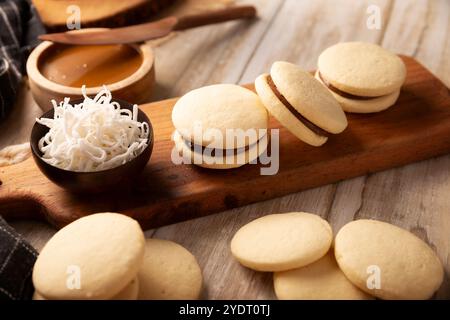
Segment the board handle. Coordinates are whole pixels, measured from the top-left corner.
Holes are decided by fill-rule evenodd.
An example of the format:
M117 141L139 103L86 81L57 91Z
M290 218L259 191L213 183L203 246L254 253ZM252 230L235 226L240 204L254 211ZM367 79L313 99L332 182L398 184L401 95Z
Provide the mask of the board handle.
M33 161L31 157L20 163L4 167L0 167L0 216L9 221L22 219L35 220L45 220L51 216L49 207L45 200L32 190L24 172L28 172L29 162Z
M183 30L197 27L219 23L233 20L242 19L248 19L256 17L257 11L254 6L236 6L234 7L227 8L220 10L212 11L198 14L183 16L177 18L178 20L177 24L174 26L173 30Z
M47 210L45 204L41 203L36 197L30 194L24 193L20 193L10 194L6 191L2 190L0 186L0 214L5 220L10 221L25 219L26 220L45 220Z

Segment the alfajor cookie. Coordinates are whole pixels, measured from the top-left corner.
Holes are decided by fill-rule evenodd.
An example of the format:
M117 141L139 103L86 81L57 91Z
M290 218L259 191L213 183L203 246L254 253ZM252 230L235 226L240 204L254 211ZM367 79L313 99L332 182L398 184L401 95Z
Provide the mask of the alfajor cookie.
M145 245L144 235L137 221L127 216L115 213L98 213L78 219L60 230L49 240L40 253L34 266L32 278L36 291L48 300L65 299L74 299L78 300L91 299L109 299L117 295L135 278L143 260Z
M308 144L315 146L320 146L326 142L330 134L337 134L342 132L347 126L347 119L339 104L333 97L312 75L293 64L286 62L278 61L273 64L269 74L264 74L258 77L255 82L255 87L259 96L270 113L285 127L297 137Z
M382 299L429 299L442 283L444 274L443 267L439 259L432 249L423 241L408 231L385 222L364 219L350 222L339 231L335 239L335 255L339 266L349 280L365 292Z
M231 251L234 257L243 265L249 268L259 271L282 271L301 267L311 263L317 260L326 254L329 249L332 242L332 231L330 226L327 221L316 215L302 212L290 212L292 213L274 214L268 215L254 220L240 228L233 237L231 243Z
M376 44L360 42L347 42L335 44L323 51L318 60L318 69L315 76L323 85L325 85L346 112L363 113L378 112L386 109L394 104L399 96L401 87L405 81L406 73L406 68L401 58Z
M309 265L296 269L280 272L276 272L273 277L275 293L278 299L289 300L350 300L373 299L372 297L352 284L345 276L339 268L335 259L333 249L323 257Z
M202 287L202 272L195 257L190 252L180 245L171 241L156 239L147 239L144 259L138 275L139 283L139 300L168 299L173 299L177 300L184 299L199 299Z
M177 101L172 112L172 121L176 130L172 137L178 152L187 163L192 163L203 167L217 169L225 169L239 167L254 160L267 149L267 137L268 114L256 93L237 85L227 84L219 84L200 88L189 92Z

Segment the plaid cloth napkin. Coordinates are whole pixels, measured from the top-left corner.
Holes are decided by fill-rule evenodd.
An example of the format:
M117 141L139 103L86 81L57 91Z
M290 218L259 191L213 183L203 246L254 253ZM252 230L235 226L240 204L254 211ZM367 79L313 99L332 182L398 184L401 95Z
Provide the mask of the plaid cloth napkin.
M18 87L25 72L25 63L30 50L38 43L37 35L43 33L44 29L39 21L32 5L26 0L0 0L0 120L4 119L8 113L13 107ZM0 216L0 300L9 299L16 300L31 299L34 290L31 279L32 270L38 253L12 228Z
M0 300L31 300L34 290L31 279L32 270L37 257L37 251L30 245L12 228L0 216Z
M25 67L26 59L32 48L38 44L37 36L45 31L37 16L35 9L29 1L25 0L0 0L0 121L5 118L14 105L17 90L25 72Z

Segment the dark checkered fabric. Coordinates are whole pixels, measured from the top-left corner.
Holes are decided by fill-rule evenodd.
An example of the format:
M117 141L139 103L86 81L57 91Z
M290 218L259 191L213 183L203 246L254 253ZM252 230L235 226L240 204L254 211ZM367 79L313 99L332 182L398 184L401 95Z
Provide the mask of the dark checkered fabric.
M29 244L12 228L0 216L0 300L26 300L31 299L34 291L31 279L32 270L37 257L37 251Z
M6 117L9 112L13 107L19 85L25 72L25 64L27 56L33 47L38 43L37 36L45 31L40 22L33 6L26 0L0 0L0 121Z

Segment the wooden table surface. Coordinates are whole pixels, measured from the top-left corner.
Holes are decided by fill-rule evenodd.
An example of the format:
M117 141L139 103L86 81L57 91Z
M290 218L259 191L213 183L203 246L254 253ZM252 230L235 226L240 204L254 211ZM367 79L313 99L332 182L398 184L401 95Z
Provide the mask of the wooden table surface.
M309 70L315 69L318 55L327 47L337 42L356 40L375 42L394 52L413 56L450 87L450 0L364 0L359 1L341 0L259 0L238 2L254 3L258 7L260 20L252 22L235 22L187 31L177 35L156 48L157 91L153 99L158 100L181 95L194 88L215 83L248 83L261 73L267 71L274 60L285 60L294 62ZM364 176L198 219L147 231L146 236L173 240L185 246L196 256L203 270L205 286L204 299L274 299L271 273L257 273L240 266L230 255L229 242L234 233L245 223L265 214L294 211L305 211L318 214L330 221L335 232L350 220L371 217L390 222L409 230L430 244L437 252L445 267L446 277L436 297L450 300L450 154L403 167ZM33 103L25 87L13 114L14 120L0 126L0 147L26 141L33 121L41 112ZM24 221L12 224L39 250L56 230L42 223ZM380 8L382 22L380 30L366 28L368 6L374 4Z

